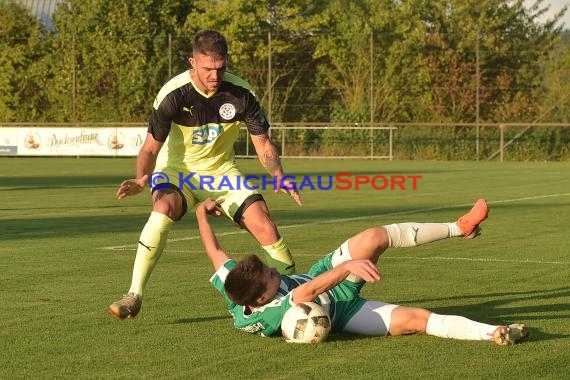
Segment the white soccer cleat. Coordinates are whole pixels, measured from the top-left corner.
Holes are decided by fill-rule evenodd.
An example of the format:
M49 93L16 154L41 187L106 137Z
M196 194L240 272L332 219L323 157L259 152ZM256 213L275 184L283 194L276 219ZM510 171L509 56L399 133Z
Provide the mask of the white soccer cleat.
M512 325L498 327L493 334L493 341L498 345L512 345L518 342L528 334L525 324L510 324Z

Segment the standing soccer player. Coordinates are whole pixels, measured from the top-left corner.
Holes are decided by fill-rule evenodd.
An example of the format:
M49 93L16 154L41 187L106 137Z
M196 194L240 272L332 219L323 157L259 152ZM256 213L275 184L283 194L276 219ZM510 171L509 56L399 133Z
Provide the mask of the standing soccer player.
M135 317L140 311L144 288L166 244L169 231L174 223L182 218L186 212L199 202L210 197L227 199L223 207L224 214L250 233L265 250L267 263L282 273L294 273L295 265L288 247L281 237L269 214L266 203L254 186L238 186L244 177L234 160L234 146L242 126L246 126L261 164L274 178L275 189L286 192L301 206L300 195L288 180L283 180L284 173L277 150L268 136L269 124L251 87L245 80L227 71L228 46L224 36L214 30L204 30L194 35L192 55L189 60L191 68L168 81L159 92L154 102L146 139L137 158L136 178L124 181L116 192L119 199L140 193L150 183L153 205L151 214L140 235L133 269L131 286L127 295L110 305L109 311L119 319Z

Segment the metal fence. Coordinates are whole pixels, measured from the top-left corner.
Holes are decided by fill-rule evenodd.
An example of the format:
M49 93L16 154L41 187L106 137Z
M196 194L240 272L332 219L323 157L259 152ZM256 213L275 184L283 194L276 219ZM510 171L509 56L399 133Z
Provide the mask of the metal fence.
M430 159L503 160L507 159L530 160L570 160L570 123L423 123L273 123L271 128L272 140L280 149L281 156L287 158L374 159ZM250 157L256 155L249 143L249 139L245 138L245 147L237 147L238 157ZM507 154L510 148L518 153ZM525 150L528 154L525 158Z

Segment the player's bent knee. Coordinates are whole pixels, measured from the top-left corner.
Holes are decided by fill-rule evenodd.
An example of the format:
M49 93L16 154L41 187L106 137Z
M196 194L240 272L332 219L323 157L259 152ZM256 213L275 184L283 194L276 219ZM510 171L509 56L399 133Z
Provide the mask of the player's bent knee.
M384 250L388 247L389 243L388 233L384 227L373 227L364 231L362 237L366 242L369 245L370 249L377 250Z
M411 307L413 308L409 308L409 326L410 330L414 333L425 333L428 319L431 312L425 309L421 308Z
M171 191L165 190L167 191L156 191L153 195L153 211L158 212L167 216L171 219L175 221L181 219L187 210L183 201L183 197L178 193Z
M413 307L399 306L393 310L391 315L392 321L390 328L390 334L394 336L399 335L417 333L425 333L428 319L430 314L429 310Z

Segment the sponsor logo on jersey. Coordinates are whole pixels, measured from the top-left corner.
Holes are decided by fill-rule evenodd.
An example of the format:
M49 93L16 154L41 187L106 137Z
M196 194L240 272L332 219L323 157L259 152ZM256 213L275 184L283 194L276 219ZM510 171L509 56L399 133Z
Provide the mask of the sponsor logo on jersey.
M234 118L236 113L236 109L234 105L230 103L225 103L220 107L219 112L219 114L222 118L226 120L230 120Z
M263 324L260 322L259 322L243 327L242 327L239 329L249 333L257 333L261 332L264 328Z
M208 125L204 127L199 129L198 129L193 132L192 139L192 144L198 145L202 145L213 142L223 131L222 127L217 125Z

